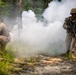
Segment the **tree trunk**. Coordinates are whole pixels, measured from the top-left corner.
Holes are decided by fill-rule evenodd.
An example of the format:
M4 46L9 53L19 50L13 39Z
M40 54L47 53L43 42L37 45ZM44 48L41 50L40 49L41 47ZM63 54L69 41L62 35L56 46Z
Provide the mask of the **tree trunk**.
M48 3L52 1L53 0L43 0L44 2L44 9L48 7Z
M17 15L17 19L18 23L17 21L18 26L18 30L19 29L23 28L22 23L22 15L21 17L22 11L21 12L22 6L22 0L17 0L17 13L16 11Z

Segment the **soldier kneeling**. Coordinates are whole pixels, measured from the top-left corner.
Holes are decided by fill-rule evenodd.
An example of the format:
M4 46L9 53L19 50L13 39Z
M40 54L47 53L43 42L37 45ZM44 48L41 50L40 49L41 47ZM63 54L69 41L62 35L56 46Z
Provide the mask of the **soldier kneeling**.
M10 42L10 35L8 30L5 24L1 21L0 22L0 46L2 51L4 51L7 43Z

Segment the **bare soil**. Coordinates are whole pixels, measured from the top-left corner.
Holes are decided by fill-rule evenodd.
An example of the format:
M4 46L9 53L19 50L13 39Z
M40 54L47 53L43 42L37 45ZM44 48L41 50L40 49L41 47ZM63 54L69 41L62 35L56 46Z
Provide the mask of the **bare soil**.
M12 75L76 75L76 60L68 59L67 57L63 56L54 57L41 55L36 55L38 56L35 56L27 58L22 58L24 59L20 58L16 58L15 61L14 66L14 70L12 71Z

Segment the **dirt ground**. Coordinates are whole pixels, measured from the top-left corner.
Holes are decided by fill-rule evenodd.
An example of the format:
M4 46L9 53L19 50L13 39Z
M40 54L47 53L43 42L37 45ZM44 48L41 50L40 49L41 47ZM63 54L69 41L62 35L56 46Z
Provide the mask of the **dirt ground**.
M22 58L16 58L15 61L14 65L15 69L12 71L12 75L76 75L76 60L68 59L67 57L61 56L55 57L40 55L36 55L38 56L28 57L30 58L26 58L20 59Z

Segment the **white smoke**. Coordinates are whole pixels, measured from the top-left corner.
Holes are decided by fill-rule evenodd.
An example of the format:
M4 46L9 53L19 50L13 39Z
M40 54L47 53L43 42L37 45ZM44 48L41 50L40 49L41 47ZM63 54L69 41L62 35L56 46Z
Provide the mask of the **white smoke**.
M37 20L37 18L35 14L32 10L25 11L24 10L22 14L23 28L21 31L20 29L20 33L18 37L18 32L19 34L18 30L14 30L12 34L13 34L13 36L12 40L14 41L18 40L22 42L23 43L24 43L25 48L23 49L22 50L21 45L17 47L19 47L18 51L19 49L19 54L25 55L24 56L28 54L29 55L40 53L45 53L51 55L56 55L61 54L66 52L65 43L65 39L66 35L65 31L62 26L63 26L64 20L66 17L70 16L70 12L71 8L76 8L76 0L62 0L62 2L57 2L59 1L55 0L53 1L48 4L48 8L46 9L45 10L43 14L41 15L44 17L43 21L39 20Z
M62 2L59 2L56 0L54 1L53 1L50 3L49 4L47 9L45 9L45 13L44 11L43 15L46 20L51 22L52 21L57 21L55 20L59 21L63 21L65 17L69 16L70 14L71 7L72 8L76 8L76 4L75 3L76 1L74 0L62 0Z

